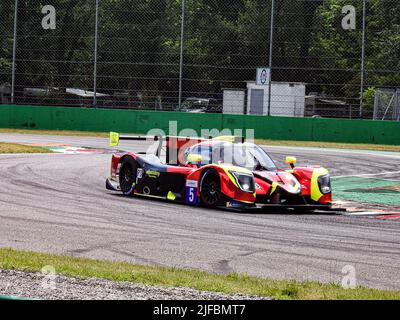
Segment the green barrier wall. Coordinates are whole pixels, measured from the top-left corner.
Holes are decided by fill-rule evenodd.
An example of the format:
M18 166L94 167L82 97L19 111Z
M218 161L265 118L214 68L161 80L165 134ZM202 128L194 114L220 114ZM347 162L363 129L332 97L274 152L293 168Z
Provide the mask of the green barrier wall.
M51 107L4 105L0 105L0 127L5 128L51 130L70 130L104 132L111 131L144 134L152 129L158 128L169 134L169 120L178 122L178 132L171 132L170 134L178 134L183 129L190 128L201 134L201 129L230 129L255 130L255 138L262 139L309 141L318 141L352 143L400 145L400 122L390 122L359 120L322 119L314 118L295 118L237 115L206 114L121 110Z

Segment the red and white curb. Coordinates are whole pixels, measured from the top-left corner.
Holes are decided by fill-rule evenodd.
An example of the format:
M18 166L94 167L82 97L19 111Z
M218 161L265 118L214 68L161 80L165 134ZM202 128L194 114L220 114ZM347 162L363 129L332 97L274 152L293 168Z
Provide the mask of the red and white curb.
M381 216L377 217L377 219L384 220L396 220L400 221L400 214L391 214L393 215L389 215Z
M378 219L383 220L400 220L400 213L399 211L377 210L379 209L371 210L367 210L364 208L358 207L356 206L358 205L353 202L339 201L335 201L335 205L342 207L347 208L346 212L341 213L341 215L345 216L356 217L369 217Z

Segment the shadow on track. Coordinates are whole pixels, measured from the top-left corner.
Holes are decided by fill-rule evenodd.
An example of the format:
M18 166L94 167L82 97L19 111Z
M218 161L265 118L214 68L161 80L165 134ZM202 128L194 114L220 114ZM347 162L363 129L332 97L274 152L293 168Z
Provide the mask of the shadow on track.
M190 208L194 208L206 210L211 211L229 212L244 215L279 215L302 216L329 216L342 215L343 212L339 211L324 211L316 210L316 211L300 209L290 209L282 208L282 209L263 207L265 208L249 208L244 210L231 208L224 208L220 207L214 208L209 208L201 206L190 206L185 203L181 202L174 202L163 199L149 198L136 196L132 196L128 197L122 194L109 192L108 194L120 199L125 199L142 200L150 203L151 205L152 202L157 203L169 204L182 207Z

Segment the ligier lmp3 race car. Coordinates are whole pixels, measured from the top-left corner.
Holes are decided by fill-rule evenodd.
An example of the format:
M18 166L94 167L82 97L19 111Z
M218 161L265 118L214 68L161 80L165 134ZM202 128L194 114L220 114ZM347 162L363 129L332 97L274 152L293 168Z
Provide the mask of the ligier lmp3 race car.
M120 140L143 141L151 140L157 143L155 154L145 153L117 153L112 156L111 169L111 177L105 182L108 190L119 191L128 196L132 195L184 203L190 205L241 210L260 207L269 208L286 208L304 210L330 210L332 202L332 192L329 172L321 167L295 167L296 157L286 157L286 163L291 166L289 170L280 170L268 154L260 147L254 144L244 142L244 138L229 137L206 138L160 137L123 137L116 133L111 133L110 145L114 147L119 145ZM162 161L162 154L164 150L166 160Z

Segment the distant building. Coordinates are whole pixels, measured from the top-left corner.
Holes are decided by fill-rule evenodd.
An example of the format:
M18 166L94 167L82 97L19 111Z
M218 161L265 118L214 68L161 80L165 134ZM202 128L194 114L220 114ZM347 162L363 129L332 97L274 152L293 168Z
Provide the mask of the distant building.
M357 115L352 113L351 105L344 101L338 100L334 97L322 94L312 92L305 97L306 104L305 111L305 117L313 117L336 118L351 118Z

